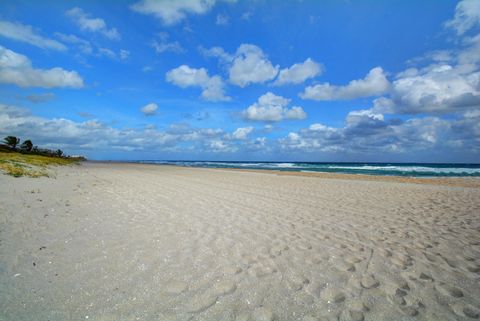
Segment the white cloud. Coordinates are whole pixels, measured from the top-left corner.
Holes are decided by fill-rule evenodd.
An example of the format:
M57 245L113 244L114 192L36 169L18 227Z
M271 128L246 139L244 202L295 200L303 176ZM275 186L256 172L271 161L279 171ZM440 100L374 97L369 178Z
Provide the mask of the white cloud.
M458 108L480 107L480 75L479 71L467 73L462 72L461 68L445 64L441 65L431 65L427 69L410 71L409 73L402 73L399 78L394 81L392 85L392 92L390 101L383 102L388 105L386 110L399 113L451 112L460 109Z
M293 65L289 68L282 69L279 73L274 85L296 84L303 83L306 79L312 78L321 74L323 67L322 65L314 61L310 57L302 63L297 63Z
M66 12L67 16L68 16L79 26L81 30L85 30L87 31L96 33L97 32L102 34L106 37L113 40L119 40L121 37L117 29L115 28L108 28L104 20L100 18L91 18L89 14L88 14L78 7L74 7Z
M157 111L158 107L158 105L154 103L149 103L141 108L141 111L144 115L149 116L155 115Z
M62 41L66 43L74 44L75 45L79 48L80 52L84 54L89 55L93 53L93 48L91 43L90 42L75 35L69 34L55 33L56 37L60 39Z
M358 110L350 112L347 116L343 127L331 127L318 123L313 124L296 132L292 132L278 141L279 147L289 152L300 151L308 153L316 153L320 152L329 153L356 154L364 157L369 155L378 159L378 154L408 154L410 160L412 152L425 152L430 156L432 152L443 153L448 156L452 151L474 155L480 154L480 115L472 115L450 120L446 120L436 117L415 118L404 121L397 119L386 120L383 115L369 110Z
M21 87L41 87L45 88L62 87L66 87L79 88L83 87L83 80L76 71L68 71L58 67L50 69L37 69L33 68L29 59L25 56L12 51L0 45L0 83L10 84L14 84Z
M221 140L213 140L205 144L208 150L212 152L223 152L223 153L227 152L229 153L237 151L237 148L226 143L225 141Z
M273 66L261 49L255 45L247 44L242 44L237 50L231 66L229 70L229 78L232 83L241 87L244 87L250 84L257 83L263 83L273 79L278 75L279 66Z
M218 76L209 76L208 72L205 68L195 69L185 65L180 66L171 70L166 73L166 80L171 83L183 88L190 87L198 87L202 88L202 98L209 101L226 101L230 100L230 97L226 96L224 92L224 85L222 79Z
M229 80L231 83L241 87L245 87L251 84L258 83L264 83L274 79L277 75L279 70L279 66L273 66L261 49L257 46L250 44L241 44L233 55L228 53L222 47L214 47L207 49L200 47L199 49L202 54L207 57L214 57L219 58L221 63L225 64L229 75Z
M353 80L344 86L337 86L325 83L307 87L304 92L300 94L300 97L304 99L321 100L346 100L379 95L389 91L390 84L385 75L381 67L376 67L371 69L364 79Z
M241 44L234 54L230 54L221 47L216 46L208 49L199 46L199 51L206 57L213 57L218 58L228 71L229 79L231 83L241 87L245 87L251 84L263 83L276 79L273 85L299 84L322 73L323 66L310 58L306 59L303 63L297 63L288 68L280 69L278 65L273 65L263 51L258 46L250 44Z
M209 11L214 6L217 1L215 0L165 0L161 1L153 0L141 0L131 6L131 9L142 14L151 14L162 20L165 25L174 25L185 19L188 14L204 14Z
M98 48L98 51L97 56L101 57L103 56L107 57L111 59L116 59L117 57L116 53L112 50L108 48Z
M63 44L55 40L46 38L40 35L30 26L19 23L14 23L4 20L0 20L0 35L8 38L27 43L40 48L45 49L49 49L61 51L66 51L67 47Z
M346 123L350 125L355 124L357 124L365 120L365 119L377 121L384 121L384 117L382 114L374 112L375 111L367 109L365 110L355 110L348 113L346 119Z
M247 139L249 134L253 131L254 128L250 126L251 127L244 127L238 128L233 132L232 136L234 139L243 140Z
M59 148L70 153L85 153L98 151L107 152L130 152L134 151L145 152L183 152L187 150L194 153L207 151L228 153L239 150L234 141L226 139L224 130L216 128L193 128L187 125L173 124L165 130L158 130L153 126L146 126L142 129L120 128L115 128L96 119L78 122L62 118L49 119L32 115L28 110L22 108L0 104L0 135L15 135L25 139L30 139L38 146L48 148Z
M183 53L187 51L182 47L178 41L169 42L168 40L169 36L168 33L162 32L159 35L159 40L155 40L153 43L153 47L154 47L157 53L161 53L169 51L175 53Z
M229 17L226 15L222 14L218 14L216 17L216 25L218 25L225 26L229 24Z
M219 58L222 62L227 63L231 62L232 61L234 57L226 52L222 47L218 47L218 46L207 49L201 46L197 49L199 49L200 53L204 55L206 57L212 57Z
M126 60L130 56L130 52L128 50L120 49L119 54L120 59L122 60Z
M455 29L458 35L462 35L463 34L472 28L480 25L480 0L462 0L457 4L454 19L450 20L445 23L446 27Z
M117 53L112 50L108 48L94 46L91 42L72 34L61 34L63 33L55 33L56 37L66 43L73 44L76 48L76 58L83 58L83 55L89 56L92 55L98 57L105 57L109 58L113 60L127 60L130 54L130 51L124 49L120 49Z
M254 121L261 121L274 122L284 120L299 120L304 119L308 116L301 107L295 106L291 108L287 108L290 100L283 97L275 95L269 92L260 97L257 102L253 104L243 111L242 112L243 119Z
M377 112L395 114L420 114L459 113L480 108L480 34L469 36L462 35L480 22L480 1L466 1L458 2L454 19L447 21L446 26L456 29L459 36L458 40L460 47L447 50L429 52L419 59L415 59L410 62L421 62L424 66L420 68L409 68L397 74L395 79L392 83L390 92L387 96L374 100L373 110Z

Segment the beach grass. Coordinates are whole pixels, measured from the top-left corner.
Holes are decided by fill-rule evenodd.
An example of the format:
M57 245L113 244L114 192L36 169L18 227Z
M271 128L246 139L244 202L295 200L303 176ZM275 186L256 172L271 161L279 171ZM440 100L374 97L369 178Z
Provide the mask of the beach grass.
M25 154L17 152L10 152L0 151L0 170L9 175L16 177L26 176L29 177L48 177L49 175L46 167L53 166L71 165L78 162L79 160L75 158L64 158L30 154Z

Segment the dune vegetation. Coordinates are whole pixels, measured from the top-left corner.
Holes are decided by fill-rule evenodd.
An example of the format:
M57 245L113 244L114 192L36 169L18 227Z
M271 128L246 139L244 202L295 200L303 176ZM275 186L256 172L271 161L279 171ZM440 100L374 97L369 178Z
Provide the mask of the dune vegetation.
M9 135L5 140L6 145L0 145L0 171L12 176L19 177L23 176L34 177L50 176L48 169L49 166L57 166L74 164L84 159L80 157L72 157L64 156L61 150L49 152L49 151L36 148L32 148L31 141L27 140L27 144L22 144L21 149L17 149L16 146L19 142L18 138ZM9 139L12 137L17 140Z
M24 154L17 152L12 152L0 151L0 169L7 174L17 177L25 176L34 177L49 176L47 169L48 166L55 165L69 165L80 161L76 158L64 158L40 155Z

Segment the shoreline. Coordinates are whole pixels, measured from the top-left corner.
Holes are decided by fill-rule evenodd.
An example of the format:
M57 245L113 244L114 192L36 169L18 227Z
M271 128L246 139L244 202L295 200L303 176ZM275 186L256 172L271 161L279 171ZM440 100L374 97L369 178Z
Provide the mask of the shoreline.
M468 177L456 176L444 177L440 176L436 177L419 177L407 176L385 175L354 174L340 173L316 172L288 171L284 171L272 169L258 169L236 168L221 168L205 167L185 166L166 164L145 163L114 161L105 161L87 160L88 163L123 165L140 166L146 165L149 166L157 166L179 168L184 168L241 172L259 173L284 176L314 177L328 179L358 180L365 181L393 182L400 183L422 184L444 186L474 188L480 188L480 177Z

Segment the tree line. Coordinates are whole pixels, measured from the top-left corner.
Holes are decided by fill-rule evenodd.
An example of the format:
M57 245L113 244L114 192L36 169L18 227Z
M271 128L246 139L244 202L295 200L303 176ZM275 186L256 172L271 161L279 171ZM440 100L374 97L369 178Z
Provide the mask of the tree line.
M29 139L25 140L21 145L20 142L20 138L13 136L6 136L3 141L7 148L13 151L19 151L17 152L27 153L46 156L55 157L67 157L61 149L54 150L42 148L33 145L32 141ZM19 146L19 148L16 147Z

